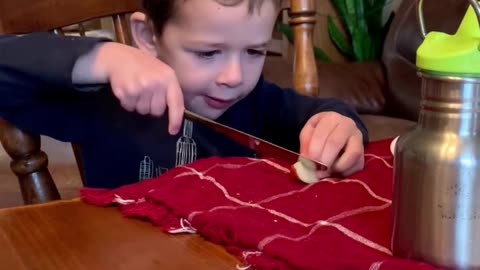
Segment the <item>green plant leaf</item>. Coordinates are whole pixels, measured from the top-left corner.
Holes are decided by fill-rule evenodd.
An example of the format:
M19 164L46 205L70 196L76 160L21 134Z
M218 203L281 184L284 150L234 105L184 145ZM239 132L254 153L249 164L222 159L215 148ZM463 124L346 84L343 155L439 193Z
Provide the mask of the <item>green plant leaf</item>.
M345 17L347 13L346 9L345 0L331 0L331 2L334 8L338 14L339 17L341 18Z
M320 59L321 61L328 62L332 62L332 61L324 51L319 48L315 47L314 48L314 55L316 59Z
M370 61L380 59L382 52L384 39L389 28L392 16L387 23L383 26L383 13L386 2L391 0L330 0L337 13L342 24L345 28L347 33L347 37L341 34L335 33L338 28L334 28L330 18L327 19L327 28L330 39L340 53L344 54L348 51L345 46L345 42L350 48L352 56L351 59L357 61Z
M372 32L380 31L383 27L382 22L383 24L383 13L386 2L386 0L374 0L373 2L370 0L364 0L364 2L369 3L370 3L366 9L365 18L366 19L369 30L372 34Z
M357 22L357 13L356 13L354 1L357 1L355 0L343 0L345 4L345 13L342 18L344 21L346 27L351 36L355 31L355 30Z
M281 22L277 22L276 25L276 30L281 32L287 39L292 45L293 43L294 38L293 37L293 33L291 27L287 24Z
M362 2L365 0L353 0L355 1L356 19L357 28L361 28L359 29L363 32L368 32L368 29L367 22L365 19L364 3Z
M346 31L348 36L350 36L355 26L355 20L354 16L348 14L347 10L346 1L347 0L331 0L333 6L336 11L339 20Z
M352 36L352 41L353 49L356 61L361 61L363 58L363 54L361 42L360 37L357 32L358 31L355 31Z
M344 0L345 2L346 10L346 14L351 15L356 15L356 13L355 0Z
M343 0L331 0L331 2L333 6L337 11L339 14L339 16L342 16L346 14L346 8L345 1Z
M369 33L361 31L357 31L355 34L354 51L357 57L357 61L362 62L375 60L375 45L373 44L373 40Z
M371 7L373 11L377 13L377 15L382 14L383 14L383 12L384 8L388 1L388 4L396 0L374 0L372 2L372 3Z
M328 16L327 21L327 28L329 36L333 43L340 52L340 53L346 57L350 60L352 60L354 56L352 47L347 41L342 34L338 29L333 20L331 16Z

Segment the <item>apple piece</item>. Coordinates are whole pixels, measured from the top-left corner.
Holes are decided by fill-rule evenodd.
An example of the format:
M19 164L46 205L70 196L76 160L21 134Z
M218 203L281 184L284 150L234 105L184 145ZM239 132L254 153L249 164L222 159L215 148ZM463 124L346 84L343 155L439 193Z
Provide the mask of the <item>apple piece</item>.
M395 155L395 150L396 144L400 136L396 136L398 137L395 137L392 141L390 145L390 150L393 156Z
M292 165L291 172L295 177L296 178L303 182L310 184L318 182L319 180L316 175L316 164L310 160L300 157L298 161L294 164Z

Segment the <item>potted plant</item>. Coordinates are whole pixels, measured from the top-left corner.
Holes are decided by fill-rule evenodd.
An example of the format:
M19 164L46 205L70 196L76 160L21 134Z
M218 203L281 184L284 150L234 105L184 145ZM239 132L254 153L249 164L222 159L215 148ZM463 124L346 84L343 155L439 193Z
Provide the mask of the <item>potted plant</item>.
M339 52L349 61L358 62L366 62L379 60L382 52L383 43L391 21L393 18L393 12L388 18L387 22L384 24L384 10L387 0L330 0L345 31L346 35L335 25L333 18L330 14L327 19L327 29L329 37L331 41ZM292 44L293 40L292 30L289 25L279 22L277 28ZM322 50L318 47L314 47L314 52L317 59L326 62L332 62L331 58Z

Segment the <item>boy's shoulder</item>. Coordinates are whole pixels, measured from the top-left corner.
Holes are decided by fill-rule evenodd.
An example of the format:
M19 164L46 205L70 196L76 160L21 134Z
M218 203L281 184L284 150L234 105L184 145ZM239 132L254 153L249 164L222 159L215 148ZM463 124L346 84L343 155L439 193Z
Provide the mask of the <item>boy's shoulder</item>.
M249 96L254 96L264 98L264 97L268 97L272 95L280 95L284 94L284 91L291 91L291 89L287 88L283 88L278 85L275 83L267 80L262 76L261 76L258 81L254 89Z

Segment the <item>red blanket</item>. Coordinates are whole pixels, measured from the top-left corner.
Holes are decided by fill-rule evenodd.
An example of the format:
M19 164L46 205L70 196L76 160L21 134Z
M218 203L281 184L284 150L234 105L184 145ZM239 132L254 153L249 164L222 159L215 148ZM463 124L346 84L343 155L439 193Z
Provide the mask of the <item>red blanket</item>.
M112 190L83 189L81 193L83 199L88 203L100 206L117 205L124 216L146 219L172 233L198 233L208 240L226 247L228 251L237 256L246 265L256 269L435 269L430 266L417 262L399 259L392 256L390 246L391 236L392 156L389 149L390 140L372 143L367 147L365 157L365 169L347 179L327 179L309 186L289 176L289 165L272 159L262 160L243 158L211 158L198 161L188 166L176 168L157 178Z

